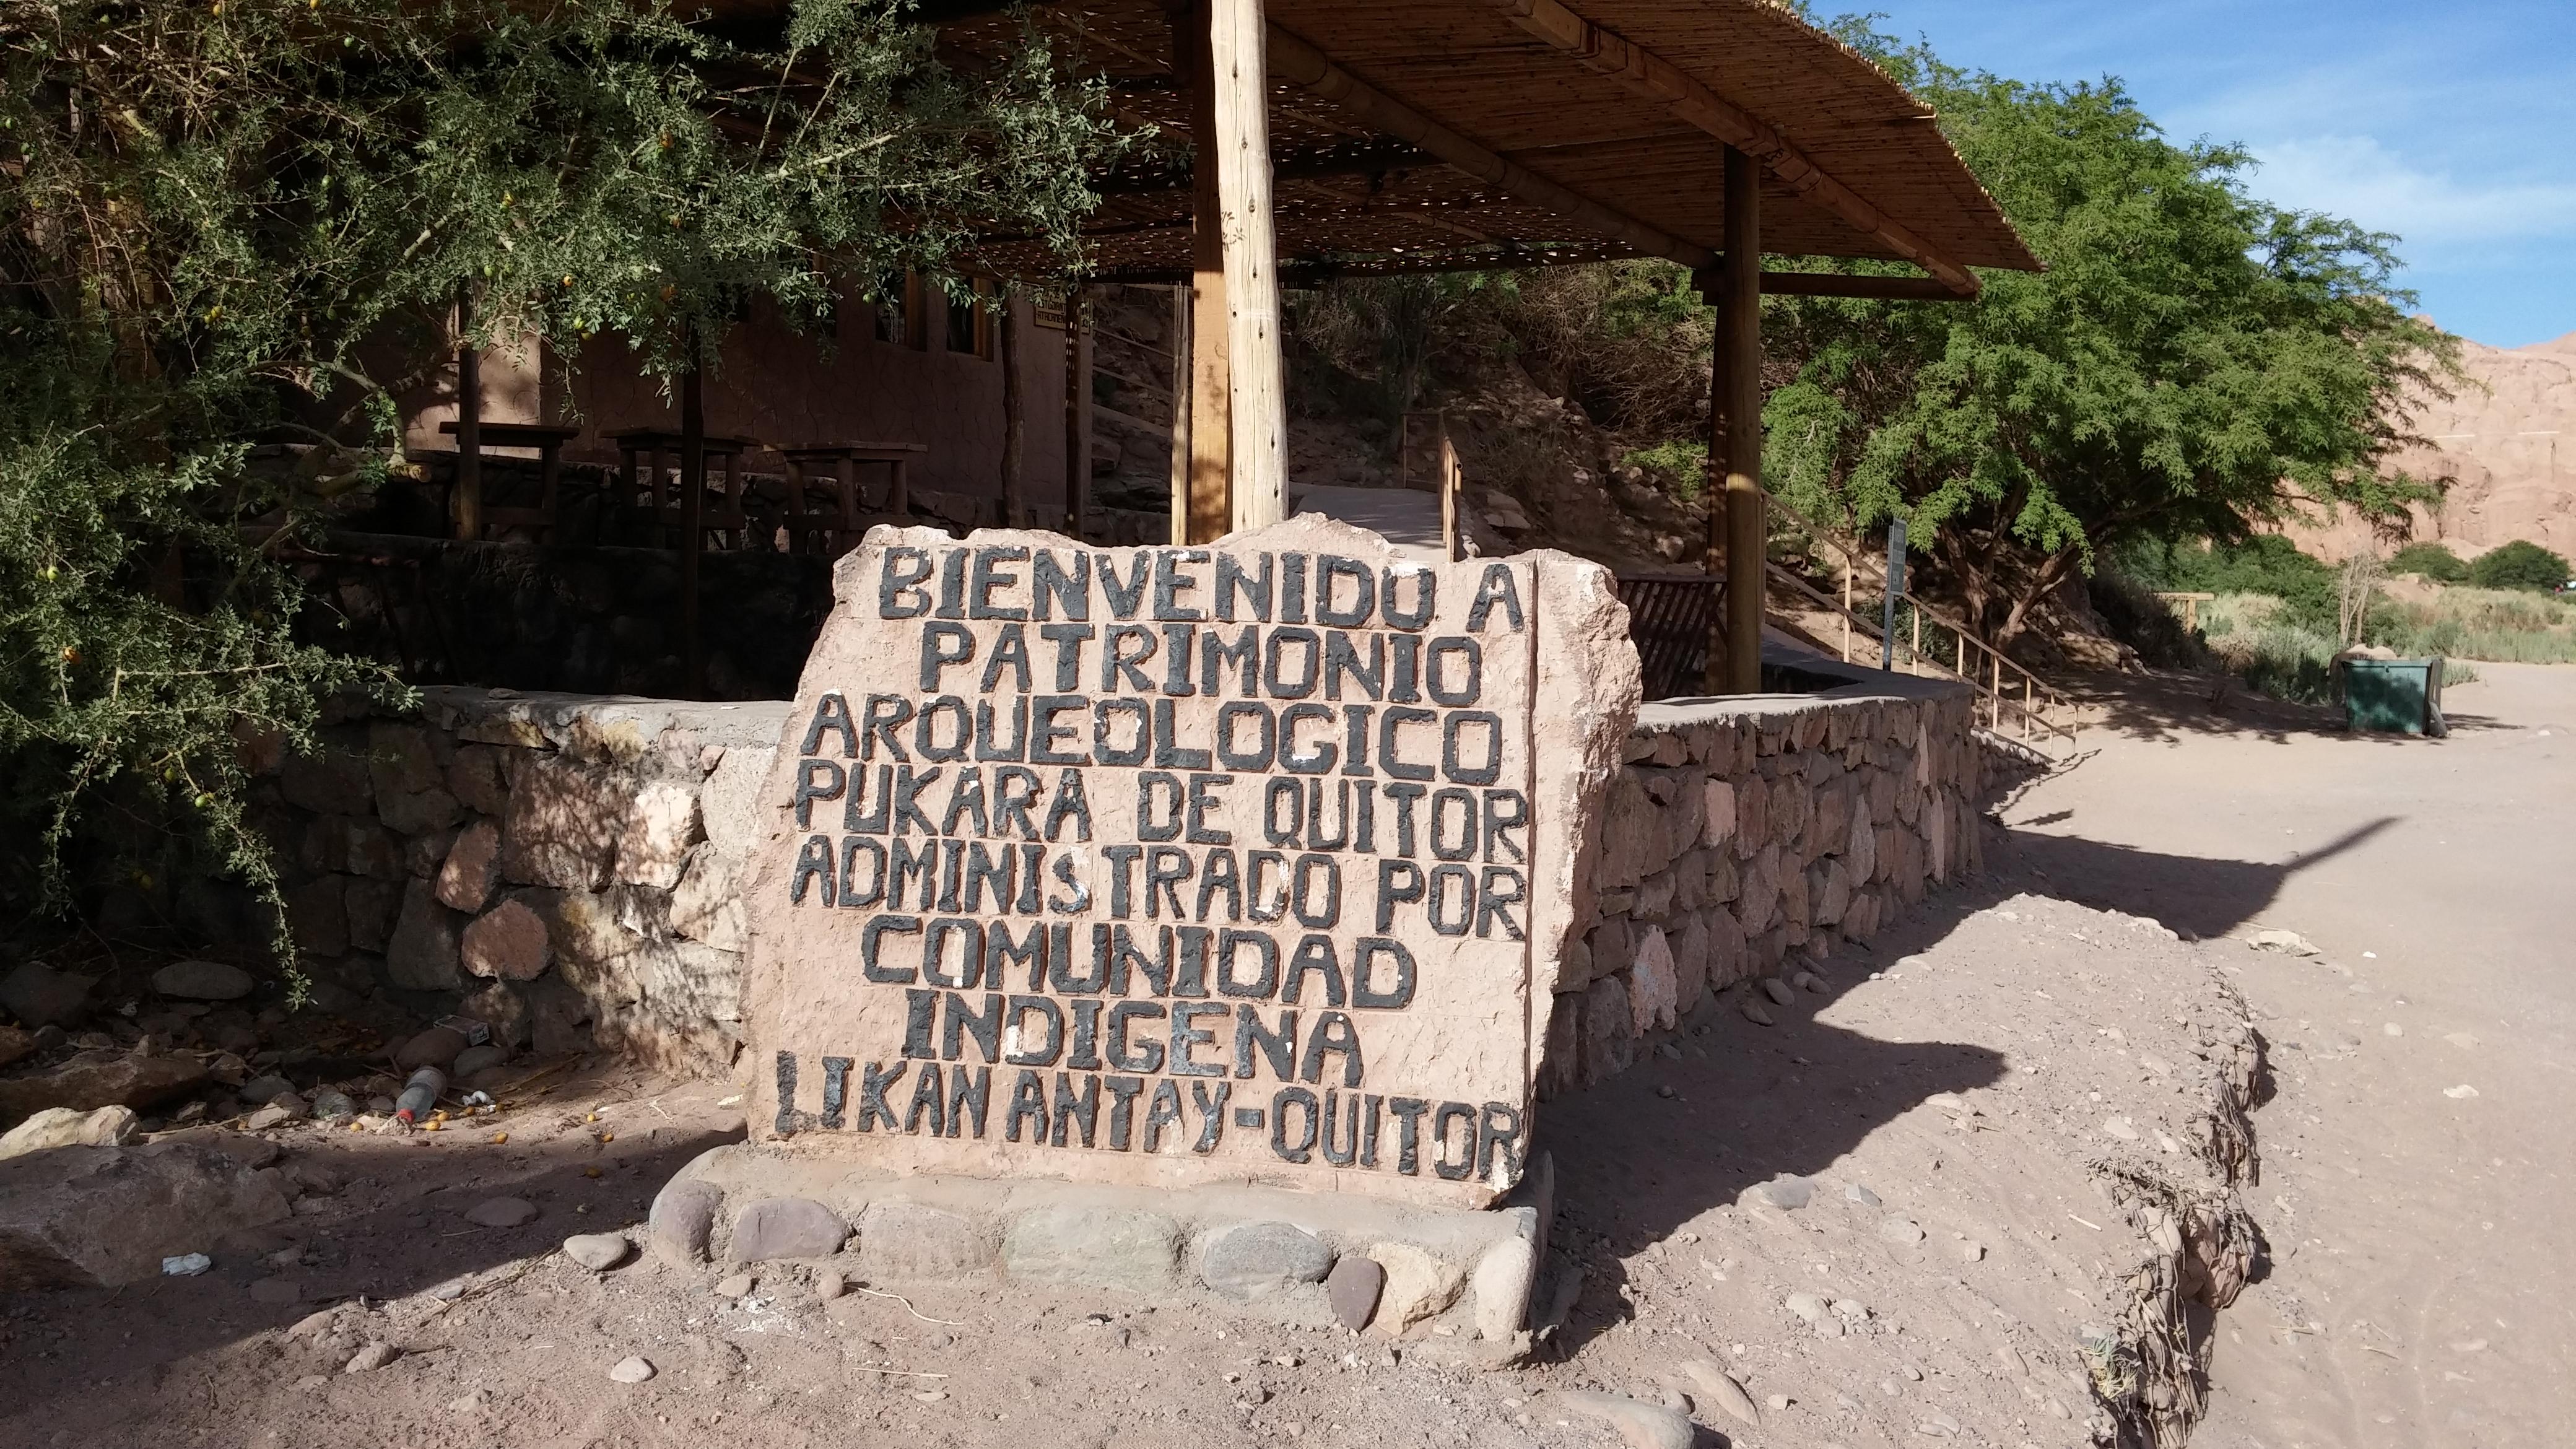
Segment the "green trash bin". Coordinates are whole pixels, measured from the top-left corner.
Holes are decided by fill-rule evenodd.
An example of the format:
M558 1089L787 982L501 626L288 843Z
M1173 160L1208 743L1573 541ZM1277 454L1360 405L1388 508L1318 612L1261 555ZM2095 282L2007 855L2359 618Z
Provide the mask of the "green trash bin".
M2447 733L2440 708L2444 659L2435 657L2419 659L2348 658L2341 661L2341 687L2348 728L2354 731L2387 732L2440 736Z

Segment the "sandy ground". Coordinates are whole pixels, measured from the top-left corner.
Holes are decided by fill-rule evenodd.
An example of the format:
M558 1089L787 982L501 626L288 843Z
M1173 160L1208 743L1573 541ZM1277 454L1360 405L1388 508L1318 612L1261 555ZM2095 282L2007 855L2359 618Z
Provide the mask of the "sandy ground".
M2270 1237L2275 1269L2223 1320L2214 1361L2214 1411L2194 1442L2217 1448L2566 1445L2576 1398L2576 1238L2564 1205L2576 1128L2570 919L2576 876L2576 668L2479 664L2482 681L2447 691L2448 740L2358 739L2312 730L2290 713L2221 720L2186 695L2132 694L2092 738L2100 755L2028 792L2006 813L2024 858L2068 896L2157 917L2189 934L2241 933L2255 922L2299 931L2323 950L2315 959L2267 957L2235 977L2271 1043L2280 1097L2258 1115L2266 1176L2249 1204Z

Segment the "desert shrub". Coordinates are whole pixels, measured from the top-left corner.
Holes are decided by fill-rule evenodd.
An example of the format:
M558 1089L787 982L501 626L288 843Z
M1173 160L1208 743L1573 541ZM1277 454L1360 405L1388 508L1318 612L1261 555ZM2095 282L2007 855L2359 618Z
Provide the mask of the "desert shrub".
M2339 649L2331 630L2300 622L2294 608L2278 597L2264 593L2225 593L2201 606L2207 647L2219 664L2259 693L2299 703L2326 703L2332 695L2332 659Z
M2119 569L2156 590L2262 595L2278 601L2288 610L2288 620L2321 633L2332 633L2336 616L2336 572L2331 566L2298 550L2288 539L2275 535L2258 535L2240 542L2212 543L2195 541L2155 542L2123 552Z
M2400 548L2388 561L2387 569L2390 574L2414 574L2437 582L2456 583L2468 578L2468 566L2447 544L2437 541L2419 541Z
M1640 468L1675 497L1687 501L1697 498L1706 486L1707 448L1705 441L1669 440L1650 447L1631 449L1621 457L1622 464Z
M2482 587L2498 589L2553 590L2569 582L2572 576L2567 560L2555 552L2524 540L2514 540L2486 553L2467 566L2470 581Z
M2576 606L2534 591L2455 586L2444 588L2429 602L2386 601L2373 613L2369 638L2409 655L2442 655L2449 658L2528 663L2576 663Z

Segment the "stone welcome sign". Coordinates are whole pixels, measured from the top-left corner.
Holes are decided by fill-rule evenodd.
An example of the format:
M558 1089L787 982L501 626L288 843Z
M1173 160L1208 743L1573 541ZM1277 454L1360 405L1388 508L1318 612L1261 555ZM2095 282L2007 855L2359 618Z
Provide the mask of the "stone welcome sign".
M836 569L837 604L809 661L764 800L771 828L751 877L746 1032L756 1059L754 1137L903 1172L1173 1185L1256 1182L1481 1206L1520 1176L1558 954L1587 909L1589 813L1618 761L1637 701L1637 660L1606 570L1558 553L1447 564L1404 555L1376 535L1311 515L1202 549L1095 549L1050 533L875 529Z

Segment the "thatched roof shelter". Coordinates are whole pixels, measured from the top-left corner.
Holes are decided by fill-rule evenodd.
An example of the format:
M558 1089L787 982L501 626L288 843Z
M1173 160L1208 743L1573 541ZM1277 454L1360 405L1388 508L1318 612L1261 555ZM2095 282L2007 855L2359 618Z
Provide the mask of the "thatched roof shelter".
M1283 276L1563 263L1652 254L1706 267L1724 244L1723 152L1731 144L1761 163L1762 250L1774 254L1913 261L1953 292L1974 291L1966 267L2036 269L2035 259L1941 134L1932 111L1864 58L1784 8L1755 0L1538 0L1269 0L1269 126L1278 256ZM1085 227L1102 278L1179 281L1190 274L1192 120L1187 89L1176 70L1173 13L1157 0L1066 0L1034 9L1034 21L1109 82L1118 119L1156 134L1139 161L1102 180L1106 203ZM942 42L963 57L997 55L1020 35L1013 16L992 13L945 25ZM1005 270L1037 272L1042 260L998 246L990 257Z

